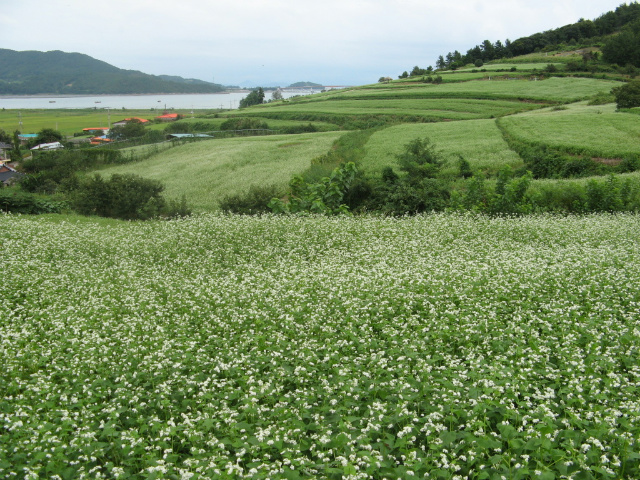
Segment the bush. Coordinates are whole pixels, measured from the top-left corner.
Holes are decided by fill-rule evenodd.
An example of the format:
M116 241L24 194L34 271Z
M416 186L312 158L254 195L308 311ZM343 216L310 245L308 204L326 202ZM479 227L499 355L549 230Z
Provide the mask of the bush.
M258 186L260 185L252 185L246 193L226 196L220 203L221 210L226 212L246 215L267 213L271 211L268 205L273 198L278 198L282 195L282 191L274 185Z
M586 189L580 183L566 182L548 184L540 187L529 195L529 199L535 211L541 212L570 213L584 213L587 209L587 200Z
M303 212L333 215L349 212L348 206L343 201L346 193L350 188L356 176L357 168L353 162L349 162L334 169L329 177L325 177L316 183L308 183L300 176L294 176L290 183L290 191L285 202L278 198L273 198L268 207L275 213L298 213Z
M161 194L165 187L158 181L144 178L131 174L120 175L115 173L109 180L105 180L97 174L92 177L82 180L71 196L72 207L81 214L92 215L129 220L143 220L163 216L189 215L185 199L179 204L167 203Z
M37 198L36 196L21 192L4 192L0 191L0 211L23 214L61 213L67 206L66 202Z
M397 161L400 169L407 173L407 176L410 181L419 181L425 178L435 178L439 172L443 162L439 153L435 149L435 147L426 136L424 139L418 138L414 139L404 146L404 152L396 156Z
M613 212L623 210L624 205L622 198L622 191L620 182L614 175L610 175L605 181L591 180L587 183L586 189L587 195L587 206L589 211L594 212Z
M622 86L613 88L610 92L614 95L618 110L619 109L623 109L632 108L640 106L640 81L632 81Z

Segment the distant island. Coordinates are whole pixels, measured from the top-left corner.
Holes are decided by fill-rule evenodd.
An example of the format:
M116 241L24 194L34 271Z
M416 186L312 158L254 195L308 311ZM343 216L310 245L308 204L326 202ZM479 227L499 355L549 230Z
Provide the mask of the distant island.
M6 49L0 49L0 95L78 94L118 94L217 93L227 90L224 86L200 80L165 75L155 76L132 70L124 70L84 54L55 51L42 52L36 51L17 51Z
M287 88L291 88L308 87L322 87L322 85L320 84L315 83L311 82L297 82L288 86Z

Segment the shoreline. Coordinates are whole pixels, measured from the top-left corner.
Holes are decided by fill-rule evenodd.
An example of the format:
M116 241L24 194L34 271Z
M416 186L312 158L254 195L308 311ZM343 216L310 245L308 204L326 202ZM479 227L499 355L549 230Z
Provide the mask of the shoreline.
M39 94L17 95L4 95L0 94L0 99L20 99L33 98L37 99L42 98L78 98L126 96L127 97L155 96L160 95L164 96L171 95L226 95L234 93L247 93L251 90L240 89L238 90L229 90L221 92L211 93L151 93L129 94L48 94Z

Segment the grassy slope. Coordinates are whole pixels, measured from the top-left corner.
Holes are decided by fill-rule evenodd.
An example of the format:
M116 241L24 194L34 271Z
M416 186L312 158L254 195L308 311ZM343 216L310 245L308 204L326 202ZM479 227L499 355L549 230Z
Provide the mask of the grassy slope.
M417 137L428 137L440 152L447 163L444 171L453 171L456 167L456 162L461 154L466 159L476 168L484 170L495 171L505 164L516 166L523 164L520 157L508 147L496 125L494 120L474 120L461 122L418 124L409 124L390 127L374 134L368 143L366 156L362 163L363 168L368 172L375 175L381 172L384 167L393 164L396 155L401 153L404 145Z
M533 143L542 143L575 152L581 150L611 159L640 151L638 116L615 111L614 104L591 107L580 101L598 94L608 93L619 82L589 78L552 78L542 80L481 80L446 83L439 85L398 81L330 92L228 112L226 116L253 116L262 118L274 127L305 123L311 120L369 117L396 119L411 116L432 122L394 124L375 133L368 141L362 168L371 175L378 175L385 166L395 166L396 156L409 141L417 137L428 137L447 161L445 172L455 173L460 154L476 169L493 174L503 165L522 166L522 160L505 142L496 122L517 138ZM307 168L312 158L326 152L339 133L281 137L230 139L199 143L165 151L148 160L132 165L111 168L103 172L130 172L161 180L166 184L168 196L179 197L183 192L196 210L213 210L224 195L245 191L252 183L272 183L286 185L291 175ZM221 123L226 117L214 118L198 117L190 121ZM532 66L517 64L518 71L531 71ZM454 77L470 74L461 72L445 74ZM284 149L281 144L303 142ZM566 104L558 109L547 104Z
M231 138L193 143L167 150L148 160L128 165L108 168L100 172L104 174L121 173L131 173L158 180L165 184L167 197L179 198L184 192L190 205L197 211L208 211L215 210L219 201L227 195L245 191L252 185L275 184L285 186L292 175L303 171L308 167L311 159L326 152L339 134L335 132L281 136Z
M510 134L519 139L536 143L542 143L576 153L583 153L606 158L619 158L640 152L640 124L636 115L615 111L615 105L588 106L583 102L569 106L564 110L547 109L500 119L500 123Z

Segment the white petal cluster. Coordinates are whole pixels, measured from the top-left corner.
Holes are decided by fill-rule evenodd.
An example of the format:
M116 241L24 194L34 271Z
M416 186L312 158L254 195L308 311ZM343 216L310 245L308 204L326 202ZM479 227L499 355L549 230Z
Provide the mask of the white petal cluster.
M206 215L170 222L74 222L0 215L0 280L0 478L272 478L457 478L640 478L640 251L640 218L634 215L567 217L494 218L452 215L430 215L407 218L353 217L241 217Z

